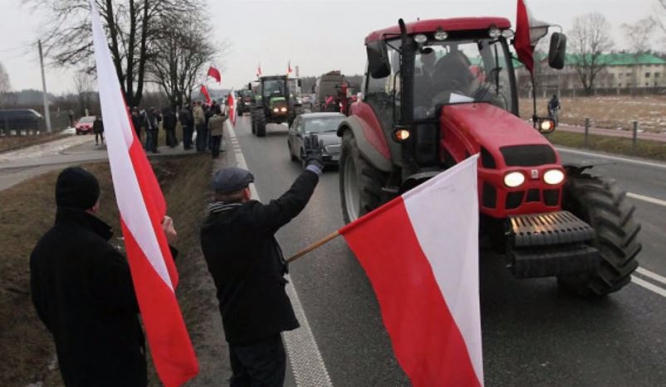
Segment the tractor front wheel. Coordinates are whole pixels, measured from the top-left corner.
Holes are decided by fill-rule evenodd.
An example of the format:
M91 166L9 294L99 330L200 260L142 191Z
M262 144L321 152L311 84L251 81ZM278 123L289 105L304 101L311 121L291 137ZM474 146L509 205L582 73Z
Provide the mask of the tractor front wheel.
M596 232L595 238L589 244L598 250L600 255L599 268L594 272L558 276L558 283L561 288L584 297L600 297L619 290L631 281L631 274L638 266L636 258L642 247L637 238L641 226L634 219L635 206L626 201L626 192L619 189L614 181L608 181L586 174L569 176L563 192L563 209L569 211L592 226Z
M382 188L383 184L386 179L385 173L376 169L361 156L357 146L357 141L351 131L349 129L343 133L339 169L339 179L340 193L343 217L346 224L351 222L379 207L382 203Z
M256 110L252 110L250 111L251 123L251 132L256 135L256 128L257 116L257 112Z
M266 135L266 125L267 125L265 116L263 110L258 110L256 114L256 122L255 133L257 137L265 137Z

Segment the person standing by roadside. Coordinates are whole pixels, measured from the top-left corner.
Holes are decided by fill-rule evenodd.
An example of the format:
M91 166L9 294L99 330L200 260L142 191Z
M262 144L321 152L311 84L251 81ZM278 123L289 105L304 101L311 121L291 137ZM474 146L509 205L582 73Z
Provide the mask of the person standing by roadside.
M227 117L221 110L219 105L215 105L214 109L215 109L213 116L209 119L208 124L208 130L211 136L211 154L213 159L218 159L222 143L223 131Z
M99 387L146 387L147 373L144 335L138 318L139 310L128 263L121 253L108 242L113 235L110 227L96 216L100 207L100 189L96 177L78 166L64 169L57 178L55 193L57 207L54 226L40 238L30 257L30 276L31 298L39 317L53 336L61 375L65 386L70 387L92 386ZM170 217L164 217L162 228L170 245L174 243L177 235ZM172 254L177 256L177 251L172 248Z
M95 119L93 123L93 132L95 135L95 143L98 147L99 145L99 141L101 137L101 144L104 145L104 131L103 122L100 116L98 115Z
M160 153L157 149L157 141L160 118L157 111L156 107L151 107L149 111L145 116L146 138L145 144L145 148L146 152L150 151L153 153Z
M141 141L141 137L142 131L141 129L142 125L142 121L140 116L138 107L134 107L133 109L132 107L131 118L132 122L138 141L139 139L139 144Z
M549 117L553 119L556 127L559 123L559 111L561 107L559 100L556 94L554 94L548 103L548 111Z
M189 150L192 146L193 130L194 124L193 117L188 104L185 104L179 112L179 119L182 127L183 133L182 132L183 140L183 146L185 150Z
M172 148L176 147L178 143L176 136L176 131L177 119L171 107L167 107L169 108L164 109L163 116L163 126L166 133L166 145Z
M206 119L204 110L200 101L197 101L193 110L193 118L197 136L196 139L196 149L199 153L205 151L206 147L207 134L206 125Z
M322 147L315 135L304 138L307 167L281 197L266 204L251 199L249 184L255 180L249 171L235 167L219 170L213 177L212 184L215 194L215 201L209 205L209 214L201 230L201 243L204 256L216 286L225 337L229 345L230 359L233 376L230 381L230 387L253 386L276 387L284 386L286 358L281 332L297 329L299 325L285 290L287 281L284 277L288 268L274 235L280 228L288 223L304 209L313 194L323 168Z

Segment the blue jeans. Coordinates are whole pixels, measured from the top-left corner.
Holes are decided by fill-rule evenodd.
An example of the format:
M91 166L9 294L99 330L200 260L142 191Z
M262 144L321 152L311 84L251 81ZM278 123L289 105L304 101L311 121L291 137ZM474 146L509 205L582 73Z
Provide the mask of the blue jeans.
M150 151L154 153L157 151L157 131L155 130L147 130L146 133L145 149L147 152Z

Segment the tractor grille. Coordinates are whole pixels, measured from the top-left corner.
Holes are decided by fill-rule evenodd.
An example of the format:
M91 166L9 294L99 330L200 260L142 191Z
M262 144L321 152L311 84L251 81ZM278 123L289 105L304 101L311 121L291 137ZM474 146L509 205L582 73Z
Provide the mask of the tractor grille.
M548 145L522 145L518 146L509 146L500 148L500 152L504 158L505 164L510 167L530 167L556 163L556 156L552 147Z
M558 205L559 201L559 190L544 190L543 193L544 203L548 206L554 206Z
M482 202L484 207L493 209L496 208L497 192L496 188L492 185L484 182L483 187L483 200Z
M511 192L507 194L506 198L505 207L507 210L514 209L518 208L522 203L523 198L524 194L524 191L520 191L516 192Z

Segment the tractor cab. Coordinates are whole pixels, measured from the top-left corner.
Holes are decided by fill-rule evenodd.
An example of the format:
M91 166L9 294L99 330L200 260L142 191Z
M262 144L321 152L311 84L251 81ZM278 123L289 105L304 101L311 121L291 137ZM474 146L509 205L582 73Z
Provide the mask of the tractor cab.
M267 76L259 78L259 86L256 93L254 109L252 113L252 132L260 137L266 136L266 125L272 123L280 124L285 122L291 124L300 110L301 104L297 102L294 93L296 88L301 83L296 79L290 79L285 75L280 75L276 76ZM247 88L251 88L250 84Z

